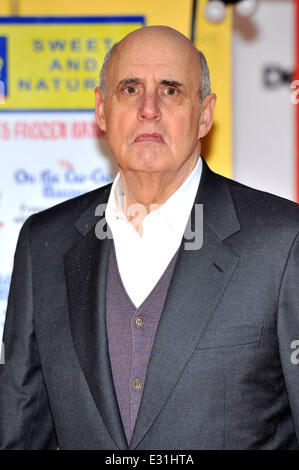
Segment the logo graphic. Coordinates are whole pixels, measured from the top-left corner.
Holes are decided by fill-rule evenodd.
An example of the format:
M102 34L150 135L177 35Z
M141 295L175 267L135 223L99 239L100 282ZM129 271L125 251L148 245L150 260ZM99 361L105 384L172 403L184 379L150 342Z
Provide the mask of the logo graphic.
M5 98L7 95L8 90L7 81L7 38L5 37L0 37L0 104L2 104L5 102Z
M269 65L264 67L263 74L263 82L265 87L271 89L275 89L280 87L284 85L288 85L291 83L293 74L292 71L284 69L284 68L278 65Z

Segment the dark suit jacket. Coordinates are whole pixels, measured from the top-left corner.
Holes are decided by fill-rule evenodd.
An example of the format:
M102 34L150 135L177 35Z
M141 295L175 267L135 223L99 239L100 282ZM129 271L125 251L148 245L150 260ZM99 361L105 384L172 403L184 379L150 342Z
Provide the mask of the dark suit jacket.
M299 340L299 208L294 203L247 187L213 173L205 163L195 203L203 203L204 217L204 246L198 251L184 250L183 239L149 362L144 390L130 449L299 449L299 366L294 359L296 352L293 341ZM127 445L116 400L109 360L105 319L105 297L107 264L111 239L98 240L94 228L100 217L95 217L95 209L99 203L107 202L110 189L109 185L30 217L22 228L17 247L4 334L6 364L0 366L0 439L2 448L13 449L126 449Z

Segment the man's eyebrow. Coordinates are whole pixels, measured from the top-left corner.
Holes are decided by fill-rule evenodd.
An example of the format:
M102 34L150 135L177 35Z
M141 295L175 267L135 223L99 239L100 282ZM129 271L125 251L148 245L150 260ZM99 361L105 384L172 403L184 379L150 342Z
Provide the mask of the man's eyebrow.
M130 85L135 84L141 83L142 80L140 78L136 77L132 78L125 78L118 83L117 87L121 87Z
M142 79L141 79L137 77L132 77L134 78L125 78L120 81L117 86L118 88L121 87L142 83ZM175 80L163 79L161 81L160 79L160 84L173 87L182 87L183 85L182 83Z
M182 87L183 85L183 84L175 80L170 80L164 79L160 81L161 84L174 87Z

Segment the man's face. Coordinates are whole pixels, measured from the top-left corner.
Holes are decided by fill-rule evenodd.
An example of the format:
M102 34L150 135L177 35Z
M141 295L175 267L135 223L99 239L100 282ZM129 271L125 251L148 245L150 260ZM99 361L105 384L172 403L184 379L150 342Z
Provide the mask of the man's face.
M200 66L197 53L187 41L179 38L159 33L140 33L124 41L113 55L107 71L107 91L103 102L99 89L97 92L97 115L100 128L106 132L109 146L121 169L126 170L153 172L176 172L185 164L197 159L200 149L199 139L203 131L200 125L201 104L198 92L200 81Z

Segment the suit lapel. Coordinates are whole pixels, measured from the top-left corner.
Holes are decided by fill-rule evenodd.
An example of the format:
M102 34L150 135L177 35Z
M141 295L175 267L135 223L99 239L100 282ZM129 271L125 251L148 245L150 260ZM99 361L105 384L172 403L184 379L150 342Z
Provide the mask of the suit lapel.
M110 435L119 449L127 449L127 444L117 402L110 365L106 327L106 290L107 268L111 243L109 239L99 240L95 235L94 225L99 219L95 217L95 207L92 207L82 215L77 223L77 227L84 236L81 241L67 252L64 259L70 322L75 349L93 398ZM104 201L97 201L98 204Z
M129 449L135 449L151 427L173 389L203 333L214 311L228 284L239 258L222 240L239 230L240 226L226 182L218 176L213 174L203 161L203 172L199 190L195 202L203 205L204 218L203 231L203 245L201 249L193 251L184 250L184 244L187 240L183 239L172 279L169 288L162 315L160 320L148 366L144 390L135 427ZM194 206L191 213L191 219L194 220Z

